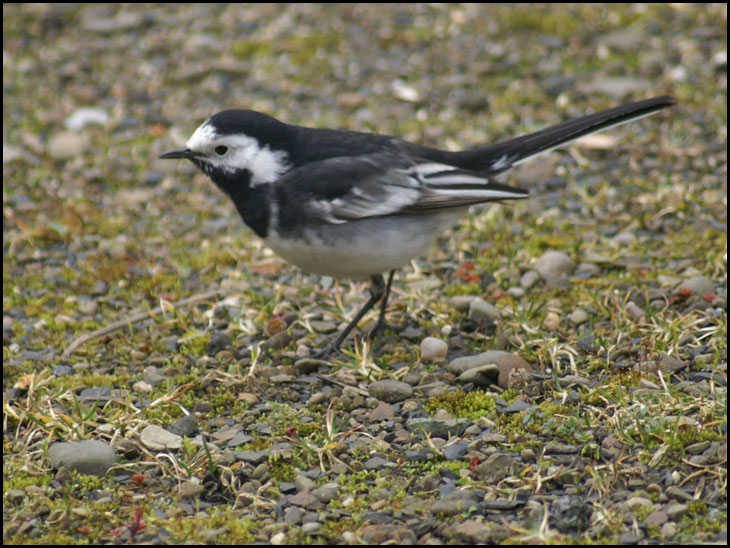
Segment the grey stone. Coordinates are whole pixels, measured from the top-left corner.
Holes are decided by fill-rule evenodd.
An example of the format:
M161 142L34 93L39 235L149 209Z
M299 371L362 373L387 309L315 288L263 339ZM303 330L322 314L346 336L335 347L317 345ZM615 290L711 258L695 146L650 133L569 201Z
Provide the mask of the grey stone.
M182 437L156 425L149 425L143 429L140 435L140 440L143 445L149 449L157 451L168 450L175 450L180 448L182 444Z
M87 151L90 145L90 140L87 135L68 131L64 131L54 135L50 139L48 143L48 153L53 159L60 160L69 160L80 156Z
M444 359L446 357L448 350L448 344L444 341L435 337L425 337L420 346L422 359L427 362Z
M446 439L452 436L456 436L461 435L466 428L471 422L470 420L465 418L440 420L431 418L411 418L406 423L406 428L410 431L416 434L429 435Z
M714 284L710 279L704 276L695 276L681 282L673 291L675 295L685 291L691 292L693 294L703 295L714 291Z
M548 251L540 257L534 266L535 269L543 280L548 281L554 280L562 276L572 274L576 266L574 261L565 253L558 251Z
M508 352L497 350L491 350L475 355L456 358L448 364L447 369L453 374L458 375L469 369L484 365L493 364L499 364L499 358L509 354Z
M72 441L53 444L48 451L48 457L53 468L57 469L64 466L84 474L99 476L104 476L109 468L117 464L117 457L112 447L100 440L87 440L83 441Z
M499 312L496 307L480 298L478 298L471 301L468 312L467 318L477 320L482 319L495 320L499 318Z
M412 396L413 392L412 386L404 382L390 379L387 379L371 383L368 388L369 394L376 399L391 403L396 403L404 400Z

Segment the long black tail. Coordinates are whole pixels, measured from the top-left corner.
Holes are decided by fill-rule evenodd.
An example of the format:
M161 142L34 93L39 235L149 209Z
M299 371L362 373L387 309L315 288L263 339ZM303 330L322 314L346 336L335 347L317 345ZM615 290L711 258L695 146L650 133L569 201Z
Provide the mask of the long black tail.
M461 152L463 156L460 160L460 167L490 174L498 174L530 158L558 147L586 135L613 127L654 113L676 103L673 97L665 95L645 100L629 103L555 125L538 132L518 137L505 142L470 151Z

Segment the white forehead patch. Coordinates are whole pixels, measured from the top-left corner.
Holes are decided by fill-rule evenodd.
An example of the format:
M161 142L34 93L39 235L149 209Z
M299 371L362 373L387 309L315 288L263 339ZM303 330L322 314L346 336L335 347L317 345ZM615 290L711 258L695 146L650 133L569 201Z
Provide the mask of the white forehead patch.
M244 134L228 135L218 135L212 125L207 120L195 131L186 144L186 147L200 154L200 159L214 167L229 173L244 169L250 171L252 184L272 183L280 178L290 167L287 152L273 150L266 146L262 146L257 139ZM224 146L228 148L228 153L221 157L214 151L217 146Z

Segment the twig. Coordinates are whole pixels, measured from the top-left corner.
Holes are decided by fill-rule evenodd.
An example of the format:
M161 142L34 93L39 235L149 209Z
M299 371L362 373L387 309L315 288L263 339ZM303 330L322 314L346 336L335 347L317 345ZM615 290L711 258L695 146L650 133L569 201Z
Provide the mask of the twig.
M67 359L81 346L89 341L102 336L131 324L139 322L155 314L156 310L152 310L135 313L129 316L90 333L85 334L75 339L66 349L62 354L61 359ZM222 291L211 291L180 300L172 304L173 307L178 307L190 305L220 295Z

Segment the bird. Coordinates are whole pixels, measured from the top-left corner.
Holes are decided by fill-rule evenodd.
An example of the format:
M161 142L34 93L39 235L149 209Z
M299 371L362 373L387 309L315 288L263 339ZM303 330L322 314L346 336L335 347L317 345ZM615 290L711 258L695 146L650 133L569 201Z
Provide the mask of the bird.
M415 258L423 256L442 232L454 225L470 206L486 202L528 198L528 191L500 182L508 171L525 161L587 135L650 115L676 103L672 96L663 95L596 112L495 144L459 151L449 151L413 143L393 136L340 129L312 128L289 124L254 110L230 109L216 113L201 124L182 148L163 153L161 159L188 159L231 199L245 224L282 258L307 272L336 278L370 279L369 298L336 338L313 356L323 359L338 349L365 314L381 300L380 315L371 334L381 334L386 325L385 312L395 271Z

